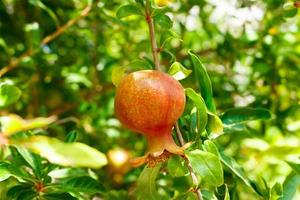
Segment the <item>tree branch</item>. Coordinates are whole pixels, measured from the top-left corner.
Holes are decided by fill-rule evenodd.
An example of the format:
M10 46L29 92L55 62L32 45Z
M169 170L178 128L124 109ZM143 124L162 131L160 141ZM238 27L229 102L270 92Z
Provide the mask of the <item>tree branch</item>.
M160 71L161 69L159 60L158 55L158 51L156 39L155 34L155 32L153 20L152 18L150 9L149 0L146 0L145 12L146 14L146 20L148 24L150 37L151 47L153 58L153 60L155 65L155 69Z
M73 25L82 18L87 16L89 13L92 7L92 4L88 4L81 12L78 16L70 20L62 26L57 29L56 31L42 39L41 44L40 42L39 48L47 44L56 38L69 28L69 27ZM1 77L8 72L17 67L20 62L21 62L23 58L34 55L37 51L37 49L29 49L25 52L19 57L11 60L8 65L3 67L0 71L0 77Z

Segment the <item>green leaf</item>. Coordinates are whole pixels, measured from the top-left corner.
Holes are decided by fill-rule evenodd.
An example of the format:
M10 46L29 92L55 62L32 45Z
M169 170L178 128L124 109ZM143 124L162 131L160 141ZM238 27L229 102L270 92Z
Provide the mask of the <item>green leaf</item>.
M283 184L283 196L279 199L282 200L294 200L294 198L293 198L296 193L298 188L299 188L300 184L300 175L293 172L288 175L288 176L285 180Z
M171 29L165 31L161 34L160 39L160 47L164 47L166 43L167 42L172 39L176 38L181 41L183 41L179 38L181 37L175 32Z
M249 187L255 191L253 187L251 185L250 181L247 177L241 166L232 158L228 156L222 152L218 152L220 153L220 158L223 164L229 168L233 174L234 174L238 177Z
M108 192L104 194L104 199L107 200L129 200L127 191L123 190L117 190L119 191L113 190L112 190L108 191Z
M6 51L7 53L8 49L7 45L4 39L0 37L0 50L3 49L5 53Z
M28 175L26 174L20 169L9 163L4 162L0 162L0 181L3 181L12 176L13 177L17 178L19 180L29 180L28 177Z
M44 136L34 136L22 141L18 141L19 144L23 145L27 148L40 155L48 159L52 163L61 165L66 166L77 167L81 167L100 168L107 164L107 160L105 155L97 150L85 144L76 142L72 143L65 143L55 138L51 138Z
M294 171L295 172L299 175L300 175L300 164L298 163L297 163L286 161L289 165Z
M196 174L198 174L201 178L201 183L208 187L217 187L222 185L224 181L223 176L223 170L219 158L215 155L211 153L202 151L200 150L195 150L190 152L186 152L186 155L191 164L192 167Z
M20 146L16 146L16 149L17 151L27 163L30 168L33 169L34 173L38 179L42 177L42 167L41 158L39 156L35 155L30 152L25 148Z
M0 107L4 107L10 105L14 103L19 99L21 95L21 91L16 87L12 85L6 84L1 84L0 87Z
M125 4L127 5L122 5L117 11L116 16L121 19L122 18L127 17L133 15L143 15L143 14L139 8L135 5L129 4Z
M9 114L11 115L0 117L1 127L1 131L5 136L9 136L21 131L24 131L32 129L41 128L47 126L55 121L56 121L57 117L55 116L51 116L47 118L41 117L36 118L28 120L25 120L20 117L19 116L14 114Z
M47 193L43 195L43 198L46 200L64 200L62 199L69 200L78 200L78 198L73 197L73 196L67 193Z
M160 26L165 29L169 29L172 28L173 24L173 23L169 16L168 16L164 14L160 14L156 15L153 17L154 23L159 25Z
M202 195L204 200L217 200L219 199L215 196L214 192L208 190L202 189L204 190L201 190Z
M225 184L225 193L224 200L230 200L230 196L227 184Z
M212 153L217 156L220 157L220 154L218 149L216 145L210 140L205 140L203 144L203 147L205 151Z
M37 22L31 22L33 23L26 24L24 28L24 30L26 34L26 42L27 42L29 47L32 48L38 48L40 46L41 38L41 33L39 25Z
M34 197L38 195L34 190L32 185L26 184L21 184L23 185L18 185L14 186L8 190L7 195L7 196L9 199L22 200L30 200L34 199Z
M155 200L160 199L160 197L156 189L156 183L155 181L158 174L160 170L161 166L161 164L159 164L152 168L146 167L145 167L141 173L138 179L137 184L137 190L136 192L137 196L137 200Z
M216 114L209 112L208 113L208 120L207 127L206 127L209 134L212 134L212 137L215 138L222 134L223 132L223 125L221 120Z
M29 0L29 3L40 8L46 12L47 12L47 13L52 19L55 23L56 26L59 27L59 21L54 12L49 8L42 2L39 0Z
M135 71L141 70L150 69L150 70L154 68L152 66L148 61L144 60L135 60L129 64L130 69L133 69Z
M209 77L205 67L200 60L198 56L191 51L188 52L190 56L195 70L194 70L196 75L201 93L208 109L210 111L213 113L217 112L216 111L216 108L213 99L213 94L211 81Z
M194 91L194 90L190 88L186 88L185 91L187 96L192 100L195 105L197 109L197 118L198 129L198 133L202 133L205 129L208 119L207 111L205 103L202 97Z
M170 175L174 177L178 177L186 175L188 172L188 170L184 163L184 161L181 157L177 156L172 156L168 161L167 168Z
M189 76L192 72L192 70L189 70L185 68L182 64L178 62L174 62L171 66L168 71L168 75L169 74L174 78L177 80L181 80L184 79Z
M5 167L3 167L0 163L0 182L1 182L9 178L10 176L11 178L11 174L9 170Z
M112 82L116 87L119 85L119 84L121 80L125 75L126 69L126 67L115 67L114 69L113 67L112 74L112 78L111 76Z
M286 18L291 18L297 15L298 9L295 7L293 2L288 2L284 4L283 7L283 16Z
M105 190L103 186L96 180L88 176L81 176L79 177L75 177L69 178L65 180L59 181L58 186L60 188L64 190L65 191L77 193L84 193L92 195L92 194L99 193L103 192Z
M230 109L224 112L221 116L222 122L227 125L233 125L242 123L254 120L267 120L271 118L271 116L270 112L266 109L261 108L239 107L241 108L236 108Z
M275 183L273 187L271 189L269 197L269 200L279 200L283 195L283 191L282 184L278 183Z
M78 136L78 132L75 130L70 132L69 132L67 136L66 137L65 142L68 143L72 143L76 141Z

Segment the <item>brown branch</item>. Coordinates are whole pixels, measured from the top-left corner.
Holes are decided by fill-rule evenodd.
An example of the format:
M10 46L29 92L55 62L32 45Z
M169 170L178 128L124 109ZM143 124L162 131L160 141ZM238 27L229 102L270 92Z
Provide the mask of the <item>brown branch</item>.
M184 155L183 157L185 161L187 167L190 173L193 183L197 188L192 191L197 195L197 199L199 200L203 200L201 192L199 186L198 188L199 182L199 181L192 167L190 162L186 156ZM185 145L185 141L184 140L181 132L179 126L178 122L177 121L175 125L176 133L176 134L179 140L180 145L183 146Z
M150 37L151 47L153 58L154 63L155 65L155 69L159 71L161 71L160 62L159 63L158 52L157 43L156 41L154 25L150 10L149 0L146 0L145 12L146 14L146 20L148 24Z
M87 16L90 11L92 7L92 4L89 4L84 8L78 16L70 20L62 26L57 29L56 31L42 39L39 48L47 44L56 38L69 28L69 27L73 25L82 18ZM18 66L18 65L22 60L24 58L28 56L31 56L35 54L37 49L29 49L25 52L19 57L11 60L8 65L3 67L0 71L0 77L1 77L5 74Z

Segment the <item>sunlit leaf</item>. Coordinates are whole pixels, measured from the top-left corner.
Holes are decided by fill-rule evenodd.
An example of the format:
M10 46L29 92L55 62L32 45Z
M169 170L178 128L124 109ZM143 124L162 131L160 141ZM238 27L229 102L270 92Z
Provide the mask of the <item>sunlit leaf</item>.
M192 72L192 70L189 70L185 68L182 64L178 62L174 62L171 66L168 71L168 75L169 74L177 80L181 80L184 79L189 76Z
M50 162L61 165L66 166L77 167L81 167L100 168L107 164L107 160L105 155L97 150L85 144L76 142L72 143L65 143L57 139L44 136L33 136L29 138L18 142L22 145L43 157L47 158Z
M139 200L155 200L160 199L160 197L156 189L156 179L158 174L161 167L161 164L159 164L152 168L146 167L145 167L141 173L138 179L137 184L137 192L136 190L137 198Z
M27 120L22 119L20 116L13 114L9 114L11 115L0 117L1 127L1 131L5 136L9 136L18 132L32 129L41 128L47 126L55 121L56 121L57 117L56 116L52 116L47 118L41 117L36 118Z
M21 90L16 87L12 85L6 84L1 84L0 87L0 107L8 106L9 105L14 103L19 99L21 95Z
M236 108L230 109L224 112L221 116L222 122L227 125L233 125L243 123L248 121L257 120L267 120L271 118L271 116L270 112L266 109L260 108L241 107L239 107L241 108Z
M186 152L187 157L190 162L193 169L201 178L202 183L207 186L210 187L217 187L223 184L224 181L223 176L223 170L219 158L215 155L209 152L205 152L200 150L195 150L190 152Z
M209 77L205 67L201 61L200 60L198 56L191 51L188 52L191 58L194 68L194 69L197 79L201 93L208 109L210 111L213 113L217 112L216 111L216 108L213 99L213 94L211 81Z

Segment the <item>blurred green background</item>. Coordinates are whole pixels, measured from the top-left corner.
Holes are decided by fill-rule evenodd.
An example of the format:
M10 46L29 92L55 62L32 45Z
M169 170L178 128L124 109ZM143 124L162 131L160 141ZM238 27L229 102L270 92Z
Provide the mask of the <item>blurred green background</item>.
M219 114L229 108L245 106L267 108L272 112L272 120L260 122L251 122L244 126L224 134L217 139L217 143L242 166L250 178L255 179L261 175L271 186L277 182L283 183L292 170L285 161L299 162L300 145L300 29L299 10L293 6L294 1L274 0L181 0L175 0L166 7L168 16L173 20L173 27L171 32L157 24L156 31L163 68L166 72L175 59L189 69L193 68L187 52L190 48L199 55L206 67L211 78L216 106ZM0 70L9 65L12 60L31 50L17 65L1 77L1 82L16 85L22 92L17 102L0 110L2 116L15 113L25 118L56 115L61 119L68 119L63 124L49 127L48 131L49 135L63 140L70 131L78 131L78 141L85 143L107 154L114 149L118 149L127 155L132 156L142 155L146 147L144 138L125 129L115 117L113 104L115 88L111 82L111 74L114 67L125 66L131 71L149 68L152 59L147 25L143 17L131 16L121 20L116 17L116 11L121 5L132 1L110 0L94 1L90 12L64 31L56 38L44 45L40 46L42 39L54 32L70 20L76 18L87 5L89 1L73 0L0 0ZM109 189L129 191L142 169L120 168L107 167L95 172ZM256 199L247 188L238 184L236 195L241 199ZM195 83L196 76L193 74L181 82L186 87L198 88ZM294 199L300 199L299 187ZM164 43L164 37L173 36Z

